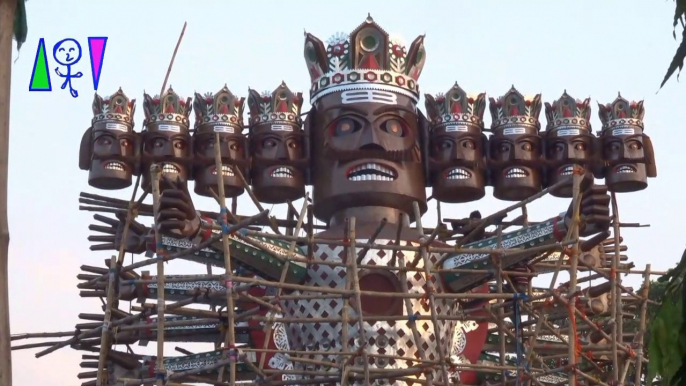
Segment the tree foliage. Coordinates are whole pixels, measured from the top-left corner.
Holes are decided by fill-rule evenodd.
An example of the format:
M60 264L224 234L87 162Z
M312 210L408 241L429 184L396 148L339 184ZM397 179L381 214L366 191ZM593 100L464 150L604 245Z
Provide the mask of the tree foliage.
M677 69L679 69L679 73L682 69L686 58L686 0L675 0L675 11L673 19L673 36L676 40L676 28L678 24L681 24L682 30L682 35L681 42L671 62L660 86L661 89L666 82L667 82ZM677 78L678 80L679 75L678 73Z
M650 330L649 355L649 362L647 379L652 380L658 375L664 385L686 385L686 311L683 281L686 277L686 251L684 251L681 260L676 267L658 280L660 283L664 283L664 296L662 300L662 304L652 322Z
M17 50L20 50L21 46L26 41L27 37L28 28L27 23L25 0L17 0L17 5L15 10L13 30L13 34L14 38L17 42Z

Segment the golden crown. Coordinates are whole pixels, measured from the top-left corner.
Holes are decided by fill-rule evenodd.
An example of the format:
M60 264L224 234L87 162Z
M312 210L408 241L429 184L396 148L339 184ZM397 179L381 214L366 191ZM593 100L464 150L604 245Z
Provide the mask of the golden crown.
M452 131L447 128L454 128L454 131L458 131L460 126L470 126L483 130L484 126L483 117L486 106L486 93L481 93L474 95L468 95L457 83L445 94L439 93L435 97L425 93L425 105L428 117L432 124L433 129L445 127L447 131Z
M643 118L645 113L643 101L628 101L618 94L617 98L610 104L603 105L599 103L599 116L603 125L602 132L612 129L614 134L616 129L628 129L639 128L642 132L644 128Z
M196 93L193 105L196 117L195 124L195 130L198 132L225 132L232 133L236 132L241 133L244 127L243 114L245 98L239 98L233 94L225 85L221 90L214 94L210 93L203 95Z
M94 99L92 106L93 113L92 124L94 130L114 130L126 132L133 132L134 123L135 99L130 100L123 92L121 88L105 100L96 93ZM95 125L100 122L104 123L104 125Z
M569 133L575 135L581 130L585 130L590 133L592 131L590 120L591 115L590 98L583 100L576 99L570 96L565 90L562 96L551 104L547 102L545 104L545 112L547 120L547 132L551 132L555 130L568 130Z
M318 98L337 91L352 90L361 90L396 93L408 96L417 102L419 98L419 88L417 82L426 60L423 35L416 38L407 49L402 39L390 37L369 15L366 20L348 35L341 32L333 36L325 47L322 41L309 33L305 33L304 55L311 78L310 102L314 104Z
M161 97L157 95L151 97L145 92L143 104L145 119L144 124L148 130L171 131L176 132L180 130L187 132L189 127L189 116L192 108L191 97L184 101L179 95L174 92L171 86Z
M536 94L534 97L522 95L513 85L510 90L504 95L495 100L494 98L489 98L489 107L492 118L491 130L506 129L513 129L525 127L534 128L540 131L540 126L539 117L542 105L541 100L541 94Z
M293 125L301 125L302 121L300 117L303 102L302 93L293 93L283 81L273 92L267 91L261 93L249 88L248 104L251 126L258 124L270 123L277 128L280 127L286 130Z

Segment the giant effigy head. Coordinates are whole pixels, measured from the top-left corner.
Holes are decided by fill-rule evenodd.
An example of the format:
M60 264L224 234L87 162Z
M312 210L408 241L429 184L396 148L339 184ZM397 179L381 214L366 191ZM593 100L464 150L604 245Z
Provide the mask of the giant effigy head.
M487 149L487 139L483 132L484 127L483 116L486 105L486 94L469 95L456 84L447 93L434 96L425 94L425 104L428 118L431 126L429 151L430 179L434 198L443 202L455 203L475 201L485 196L485 187L487 182L485 160Z
M131 100L120 89L105 100L96 93L92 104L93 116L91 126L83 135L79 152L79 163L80 169L89 171L88 182L90 186L100 189L109 190L124 189L132 184L132 175L137 174L137 159L139 144L139 136L133 131L134 125L135 99Z
M189 117L192 107L191 98L184 100L170 88L161 96L151 97L145 93L143 105L145 116L144 129L141 134L143 143L141 152L142 178L142 186L147 187L150 183L150 166L155 163L160 164L162 169L163 177L180 181L185 184L189 179L192 160L190 147L191 139L189 132Z
M609 190L616 192L632 192L647 188L647 177L653 178L657 176L657 172L651 139L644 132L644 110L643 101L630 102L619 95L613 103L605 105L599 103L599 115L603 125L600 135L600 139L602 146L602 164L598 169L597 178L604 178Z
M489 107L492 118L492 135L489 140L489 165L491 180L494 187L494 197L501 200L512 201L519 201L527 198L541 191L542 187L541 165L542 157L542 140L539 133L540 129L539 115L542 107L540 94L527 98L513 87L506 94L497 99L489 98Z
M547 126L544 135L544 140L546 176L546 185L550 186L569 177L573 174L575 166L583 168L586 172L583 178L591 182L593 178L593 167L597 161L596 139L592 132L590 121L591 111L589 98L582 100L575 99L569 95L565 91L561 98L550 103L545 102L545 112L547 120ZM552 196L561 197L572 197L572 183L550 191Z
M244 98L238 98L225 86L215 94L209 93L202 95L196 93L193 105L196 117L193 138L193 179L195 183L195 193L202 196L213 197L211 190L218 194L217 184L222 181L226 197L236 197L244 193L244 186L239 176L235 175L233 165L239 167L243 175L247 177L249 158L247 151L247 138L243 133L244 125L243 118ZM221 158L221 170L217 170L215 158L215 146L219 147ZM215 142L218 135L219 143Z
M425 181L428 164L423 146L428 145L428 123L418 109L419 91L417 83L426 59L422 35L406 46L400 38L392 38L370 16L349 34L338 34L332 37L326 45L313 35L306 33L304 55L311 78L311 110L306 121L306 131L311 145L311 182L313 186L314 216L323 221L328 221L336 213L348 208L374 206L394 208L412 215L412 202L417 201L422 212L426 211Z
M259 201L267 203L283 203L304 197L307 171L307 156L302 128L301 109L303 101L302 93L293 93L283 81L274 91L259 93L255 90L249 89L248 102L250 121L249 141L252 159L251 172L251 183L253 191Z

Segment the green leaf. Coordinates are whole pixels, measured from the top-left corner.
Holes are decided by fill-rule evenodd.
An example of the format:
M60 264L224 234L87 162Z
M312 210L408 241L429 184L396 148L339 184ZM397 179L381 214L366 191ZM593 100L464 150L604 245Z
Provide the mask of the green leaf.
M27 38L28 29L25 4L25 0L17 0L17 5L15 10L13 31L14 37L17 42L17 50L19 50Z

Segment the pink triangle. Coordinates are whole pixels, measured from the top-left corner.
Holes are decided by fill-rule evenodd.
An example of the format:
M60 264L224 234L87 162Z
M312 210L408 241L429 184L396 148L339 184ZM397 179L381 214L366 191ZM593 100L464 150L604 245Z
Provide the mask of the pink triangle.
M103 64L106 45L108 38L106 37L88 37L88 41L90 56L92 74L93 78L94 88L96 90L98 89L99 81Z

